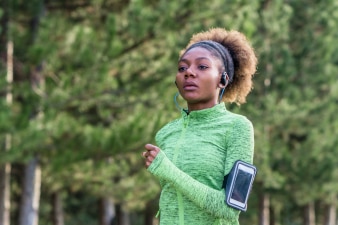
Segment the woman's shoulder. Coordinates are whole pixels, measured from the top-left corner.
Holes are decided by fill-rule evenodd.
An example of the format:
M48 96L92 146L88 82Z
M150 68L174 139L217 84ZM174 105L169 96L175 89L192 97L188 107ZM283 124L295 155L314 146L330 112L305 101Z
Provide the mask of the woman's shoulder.
M241 115L234 125L234 131L235 131L239 132L240 130L240 135L250 134L252 135L254 131L253 125L251 121L246 117Z
M230 120L233 126L238 128L239 127L247 128L249 129L253 129L253 125L251 121L245 116L241 114L234 113L229 111L228 110L226 116L228 120Z
M247 117L247 116L240 114L232 112L227 110L225 116L229 118L235 122L240 122L251 123L251 122Z

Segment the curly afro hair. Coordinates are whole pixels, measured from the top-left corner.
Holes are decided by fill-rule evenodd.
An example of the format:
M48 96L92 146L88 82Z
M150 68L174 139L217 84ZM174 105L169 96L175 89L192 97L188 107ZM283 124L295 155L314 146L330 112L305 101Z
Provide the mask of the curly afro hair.
M246 102L246 97L252 89L252 78L256 70L257 65L258 61L253 48L245 36L241 33L237 31L232 30L228 31L222 28L213 28L207 31L198 33L193 35L185 49L181 50L179 57L182 57L189 47L194 44L203 41L211 40L212 41L217 42L225 47L229 52L233 60L234 68L234 76L232 81L226 88L226 90L222 99L226 102L241 104Z

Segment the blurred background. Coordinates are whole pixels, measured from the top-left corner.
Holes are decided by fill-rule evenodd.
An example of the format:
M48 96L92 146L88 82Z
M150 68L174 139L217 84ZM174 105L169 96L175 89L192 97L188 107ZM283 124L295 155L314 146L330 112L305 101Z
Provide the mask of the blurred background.
M255 131L255 152L254 163L259 169L249 201L248 211L240 214L240 225L337 225L338 163L338 123L336 114L338 101L338 0L219 0L201 1L183 0L177 1L153 0L1 0L0 21L0 225L156 225L160 187L157 181L145 170L141 154L145 143L153 143L155 134L164 124L180 115L173 100L176 89L174 82L179 51L186 45L192 34L214 27L238 30L246 35L256 50L259 62L252 92L244 105L227 104L227 109L246 116L253 122Z

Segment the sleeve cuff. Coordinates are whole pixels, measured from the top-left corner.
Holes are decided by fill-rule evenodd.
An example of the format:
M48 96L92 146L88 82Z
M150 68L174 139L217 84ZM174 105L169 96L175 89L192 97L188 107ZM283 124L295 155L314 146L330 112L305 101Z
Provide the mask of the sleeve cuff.
M161 164L164 158L166 158L166 155L165 154L161 149L153 161L147 169L149 172L155 175L156 175L156 172L158 168Z

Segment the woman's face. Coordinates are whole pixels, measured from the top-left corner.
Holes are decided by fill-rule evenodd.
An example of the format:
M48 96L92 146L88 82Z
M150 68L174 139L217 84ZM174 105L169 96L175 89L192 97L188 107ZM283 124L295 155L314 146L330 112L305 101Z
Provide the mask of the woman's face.
M214 56L206 49L202 47L196 47L191 49L182 56L178 63L178 71L176 75L176 82L179 92L183 98L187 101L189 111L203 109L212 107L218 103L218 99L220 87L224 87L220 83L221 73L219 68L221 68L221 61Z

